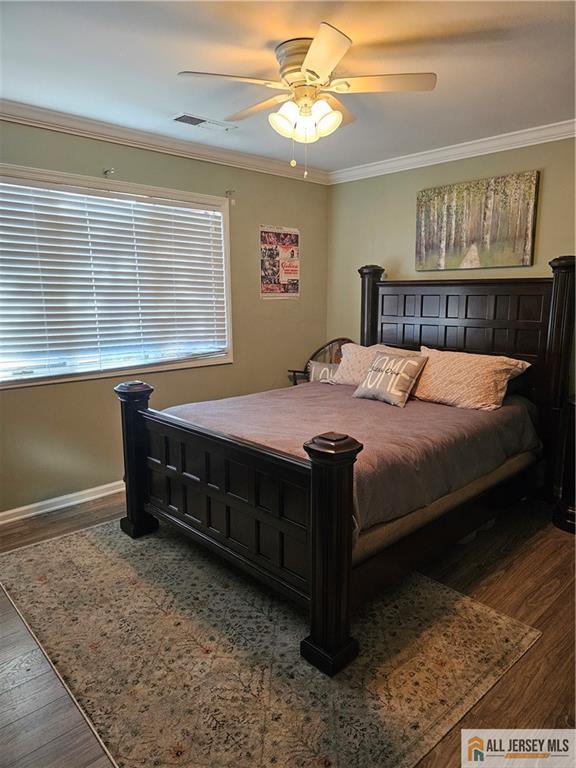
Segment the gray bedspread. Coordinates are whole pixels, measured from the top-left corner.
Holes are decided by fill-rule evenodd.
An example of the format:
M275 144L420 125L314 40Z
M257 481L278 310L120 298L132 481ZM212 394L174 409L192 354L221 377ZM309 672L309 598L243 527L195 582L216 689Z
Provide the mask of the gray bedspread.
M539 448L539 441L531 420L527 401L520 397L509 397L500 409L489 412L458 408L410 399L403 409L377 401L352 398L353 386L309 383L251 395L171 407L164 412L200 426L265 445L292 455L307 458L301 445L314 436L330 430L351 435L365 445L355 465L355 496L357 524L360 530L400 517L453 491L497 468L514 455Z

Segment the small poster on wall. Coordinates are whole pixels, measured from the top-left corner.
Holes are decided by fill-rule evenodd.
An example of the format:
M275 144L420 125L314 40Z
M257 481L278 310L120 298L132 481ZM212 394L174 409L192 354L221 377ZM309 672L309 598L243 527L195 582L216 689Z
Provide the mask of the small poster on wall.
M293 228L273 226L260 226L260 295L264 298L298 298L300 294L300 239L299 230Z

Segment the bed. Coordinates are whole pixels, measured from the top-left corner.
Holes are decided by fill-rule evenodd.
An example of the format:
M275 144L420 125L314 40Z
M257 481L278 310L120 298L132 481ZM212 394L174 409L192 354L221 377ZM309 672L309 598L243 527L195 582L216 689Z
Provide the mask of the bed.
M475 502L486 493L524 493L535 485L552 497L560 471L559 449L563 406L567 391L573 308L574 257L561 257L550 262L553 277L541 279L382 281L382 267L367 266L360 269L362 297L362 345L382 344L416 350L421 344L439 349L507 355L531 362L519 392L507 398L502 409L488 413L411 400L403 410L372 401L352 400L350 387L314 383L223 401L176 406L161 412L148 407L152 387L142 382L128 382L115 387L122 408L127 514L121 521L122 530L133 538L153 532L162 519L282 594L309 608L311 634L301 642L301 654L324 673L333 675L356 657L359 645L349 632L352 606L438 549L465 535L484 521L486 512ZM475 453L466 455L466 446L474 443ZM427 450L431 444L443 446L443 451Z

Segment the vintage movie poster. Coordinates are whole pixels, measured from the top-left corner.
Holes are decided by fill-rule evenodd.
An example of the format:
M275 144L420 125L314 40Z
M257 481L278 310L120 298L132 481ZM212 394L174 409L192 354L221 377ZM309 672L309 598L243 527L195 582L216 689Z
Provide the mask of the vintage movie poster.
M299 230L285 227L269 226L260 226L260 296L266 298L298 298L300 294L300 241Z

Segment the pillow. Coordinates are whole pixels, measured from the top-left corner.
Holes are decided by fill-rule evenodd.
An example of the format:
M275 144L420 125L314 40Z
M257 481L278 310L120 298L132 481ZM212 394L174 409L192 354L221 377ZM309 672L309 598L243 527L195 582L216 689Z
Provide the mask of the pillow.
M419 352L400 349L399 350L383 345L374 345L370 347L363 346L352 343L342 345L342 359L338 369L333 378L333 383L338 384L345 384L359 386L363 381L367 374L376 352L393 354L399 356L419 356Z
M339 367L339 363L326 363L318 361L310 360L307 366L307 370L309 377L309 381L324 381L332 383L333 377Z
M378 353L373 359L366 377L354 393L353 397L379 400L400 407L404 407L418 376L427 362L427 358L421 356L384 354Z
M393 347L386 345L377 345L378 349L388 354L403 357L421 357L423 356L419 350L413 350L407 349L400 347Z
M421 347L421 352L428 357L428 362L412 394L420 400L431 401L462 408L486 410L494 410L501 407L509 380L518 376L529 367L529 363L507 357L456 352L442 351Z

